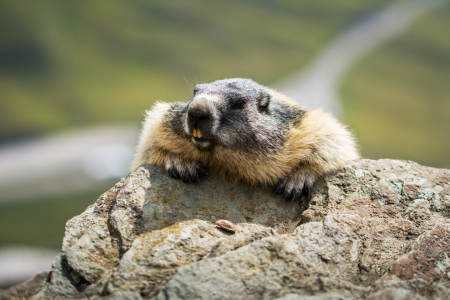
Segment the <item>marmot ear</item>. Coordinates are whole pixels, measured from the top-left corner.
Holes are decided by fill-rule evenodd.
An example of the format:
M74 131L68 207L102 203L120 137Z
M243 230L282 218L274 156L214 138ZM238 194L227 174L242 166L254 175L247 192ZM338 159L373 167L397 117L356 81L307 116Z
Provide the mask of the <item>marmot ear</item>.
M265 93L263 93L259 99L259 103L258 104L259 108L263 109L267 108L270 102L271 98L269 94Z

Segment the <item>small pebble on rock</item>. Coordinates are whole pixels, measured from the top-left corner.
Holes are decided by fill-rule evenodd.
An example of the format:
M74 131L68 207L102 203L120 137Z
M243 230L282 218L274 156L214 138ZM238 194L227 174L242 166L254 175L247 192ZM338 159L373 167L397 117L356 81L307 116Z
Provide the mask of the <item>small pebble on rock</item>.
M235 232L237 230L236 225L231 222L232 221L226 220L218 220L216 223L219 227L227 231L231 232Z

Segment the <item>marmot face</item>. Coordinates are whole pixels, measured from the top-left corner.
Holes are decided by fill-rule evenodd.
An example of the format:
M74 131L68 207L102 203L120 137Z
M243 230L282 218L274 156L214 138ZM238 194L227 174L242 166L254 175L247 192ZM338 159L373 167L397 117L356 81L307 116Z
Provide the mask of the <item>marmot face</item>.
M247 151L250 149L257 150L263 139L266 144L268 139L276 140L281 138L278 132L277 124L269 116L268 106L270 102L270 96L266 88L248 79L226 79L207 84L199 84L195 86L194 94L188 104L185 116L185 132L191 137L191 141L201 150L212 150L215 144L226 148Z

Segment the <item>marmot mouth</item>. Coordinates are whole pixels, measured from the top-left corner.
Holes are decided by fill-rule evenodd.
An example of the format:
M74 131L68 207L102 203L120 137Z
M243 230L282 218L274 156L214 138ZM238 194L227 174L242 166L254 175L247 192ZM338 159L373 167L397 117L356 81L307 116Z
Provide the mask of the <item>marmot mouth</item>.
M201 137L201 138L193 136L191 140L198 148L205 149L211 148L212 144L213 144L211 140Z
M209 141L209 140L203 137L195 137L194 135L193 140L195 140L197 142L205 142Z

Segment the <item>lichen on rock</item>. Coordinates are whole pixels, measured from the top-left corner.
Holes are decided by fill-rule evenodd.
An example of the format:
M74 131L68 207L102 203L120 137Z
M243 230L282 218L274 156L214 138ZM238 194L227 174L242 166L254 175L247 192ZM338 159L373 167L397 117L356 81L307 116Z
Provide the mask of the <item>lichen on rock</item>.
M344 168L319 180L313 189L311 199L302 198L300 202L283 202L281 197L266 188L252 188L231 184L210 176L198 184L188 184L172 179L156 166L144 165L124 179L103 195L83 213L67 222L62 251L54 262L52 270L34 299L70 299L74 298L105 299L285 299L384 299L448 299L450 295L450 170L425 167L409 161L383 160L359 160ZM227 232L214 224L218 219L226 219L236 224L236 232Z

